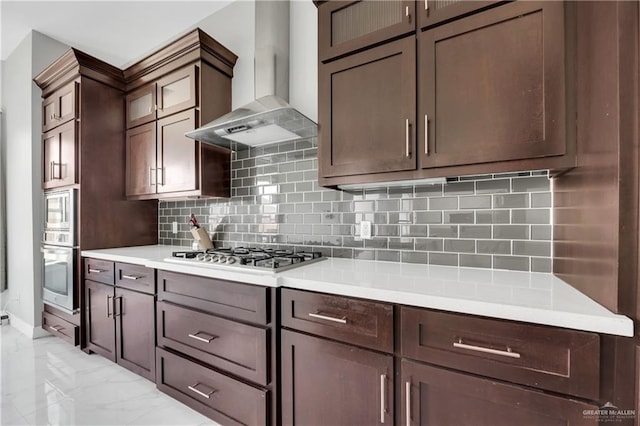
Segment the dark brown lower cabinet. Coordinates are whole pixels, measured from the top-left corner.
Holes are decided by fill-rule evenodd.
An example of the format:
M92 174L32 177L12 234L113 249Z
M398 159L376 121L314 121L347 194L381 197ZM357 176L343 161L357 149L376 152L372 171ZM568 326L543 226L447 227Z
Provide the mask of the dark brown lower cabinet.
M113 308L114 286L100 283L85 279L86 328L86 341L88 349L114 362L116 361L115 342L115 323L113 319Z
M598 419L585 411L599 409L596 405L544 393L526 388L475 376L455 372L403 359L401 363L401 411L402 425L473 426L510 426L514 425L533 426L598 424Z
M282 330L282 419L284 425L393 425L394 364L392 356L286 330Z
M126 368L150 380L155 381L155 296L120 288L115 288L115 305L114 314L116 326L115 346L116 350L116 362Z
M141 293L87 280L85 286L86 308L87 312L86 325L87 333L86 337L88 349L150 380L155 381L155 299L153 295Z

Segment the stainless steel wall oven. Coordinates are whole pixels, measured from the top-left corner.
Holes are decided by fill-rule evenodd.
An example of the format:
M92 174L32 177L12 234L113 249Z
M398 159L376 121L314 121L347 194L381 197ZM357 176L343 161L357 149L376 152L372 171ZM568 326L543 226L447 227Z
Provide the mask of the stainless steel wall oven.
M42 245L41 250L43 254L43 272L42 276L43 298L44 303L51 305L73 315L77 310L77 303L74 286L78 251L76 225L76 208L77 189L69 189L49 191L44 193L44 224Z

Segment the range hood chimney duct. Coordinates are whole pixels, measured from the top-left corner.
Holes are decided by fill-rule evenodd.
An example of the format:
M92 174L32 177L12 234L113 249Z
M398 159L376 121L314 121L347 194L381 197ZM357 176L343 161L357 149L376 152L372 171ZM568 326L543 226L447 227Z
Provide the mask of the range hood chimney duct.
M288 104L289 94L289 29L290 7L289 0L256 0L255 6L254 95L256 100L184 135L193 139L238 151L257 146L311 137L317 135L317 124Z

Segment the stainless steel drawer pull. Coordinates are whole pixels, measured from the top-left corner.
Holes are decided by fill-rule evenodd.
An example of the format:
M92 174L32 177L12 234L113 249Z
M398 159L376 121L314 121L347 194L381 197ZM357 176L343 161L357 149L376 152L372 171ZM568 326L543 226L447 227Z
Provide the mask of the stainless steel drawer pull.
M135 280L137 280L143 277L139 276L127 275L123 274L122 277L122 279Z
M383 423L385 422L386 404L386 376L385 374L381 374L380 379L380 422Z
M405 392L406 402L405 407L406 411L405 416L406 414L406 426L411 426L411 382L407 381L405 385Z
M52 325L54 326L50 326L50 328L57 332L58 332L63 329L65 328L59 325Z
M200 386L200 383L197 383L191 386L188 386L188 389L197 394L205 398L209 399L214 392L215 394L215 390L212 390L206 393L201 391L196 388L198 386Z
M198 332L193 334L188 334L188 338L189 337L202 342L209 343L213 340L217 338L219 336L207 335L201 332ZM197 335L202 334L209 337L201 337Z
M106 271L104 270L89 268L88 271L90 273L101 273Z
M459 338L458 341L453 343L453 347L475 351L479 352L486 353L508 357L513 358L520 358L522 354L515 352L514 353L508 345L506 350L500 350L494 349L478 346L466 344L461 341L463 340Z
M308 316L314 318L335 322L343 324L347 324L347 318L345 317L339 318L323 315L319 313L308 313Z

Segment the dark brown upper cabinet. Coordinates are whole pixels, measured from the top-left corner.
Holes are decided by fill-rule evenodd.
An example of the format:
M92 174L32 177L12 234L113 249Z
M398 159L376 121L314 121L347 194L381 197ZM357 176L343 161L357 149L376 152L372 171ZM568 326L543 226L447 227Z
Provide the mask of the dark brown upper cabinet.
M197 124L196 110L192 109L157 121L157 140L156 187L158 193L166 193L197 190L199 186L199 150L200 144L192 139L185 137L185 133L195 129Z
M483 8L489 7L498 3L497 1L489 1L479 0L475 1L453 0L416 0L416 15L418 20L419 28L423 29L441 22L453 19L473 12Z
M345 49L337 59L319 63L319 134L318 139L319 185L331 187L341 185L529 170L564 171L576 165L575 126L566 125L575 121L575 5L570 2L428 2L430 16L437 24L400 39L390 35L386 42L357 45ZM319 50L322 59L323 44L334 35L330 25L319 25ZM336 7L332 2L318 3L319 20ZM424 1L416 2L416 16L423 14Z
M562 2L515 2L434 28L420 34L418 40L418 85L420 89L418 108L420 167L425 168L443 167L560 156L567 154L565 120L564 8Z
M141 196L155 193L157 184L156 165L156 123L152 122L131 129L126 132L126 176L125 183L127 196Z
M126 97L127 122L126 185L125 191L129 199L154 199L182 197L230 197L230 150L204 144L185 137L184 133L223 115L231 110L231 79L236 56L200 30L196 29L128 68L124 72L129 93Z
M190 65L166 76L156 82L142 87L132 92L126 96L127 130L132 128L181 111L198 106L196 94L198 86L197 74L199 67L195 65Z
M196 95L197 79L196 74L199 68L193 65L184 68L163 78L156 83L158 110L158 118L164 117L183 110L196 107L197 103Z
M157 101L156 103L156 84L149 84L138 89L130 93L126 96L126 124L128 129L156 120Z
M415 1L411 0L400 1L394 0L361 0L359 1L333 1L322 4L318 11L319 39L319 56L321 61L325 62L332 59L414 31L415 27Z
M411 36L357 53L320 66L319 81L320 98L319 107L319 121L323 124L319 130L321 142L319 158L321 175L326 177L408 170L416 169L415 135L416 93L415 62L415 38Z
M42 144L43 166L42 185L43 189L49 189L71 185L77 183L76 151L77 139L77 122L73 120L42 135Z
M42 103L42 133L46 132L72 119L77 118L78 88L78 81L72 81L45 98Z

